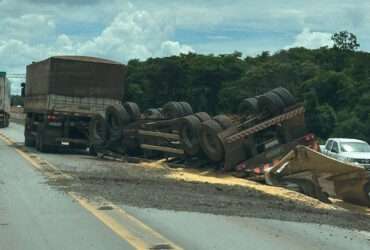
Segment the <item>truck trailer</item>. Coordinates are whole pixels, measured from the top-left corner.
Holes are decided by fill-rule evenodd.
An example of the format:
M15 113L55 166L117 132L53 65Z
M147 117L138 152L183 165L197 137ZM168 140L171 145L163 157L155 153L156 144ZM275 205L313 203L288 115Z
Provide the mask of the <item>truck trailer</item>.
M10 82L7 78L6 76L6 72L0 72L0 128L8 127L9 125L10 111L10 103L11 87Z
M212 166L225 171L232 171L246 175L262 176L268 184L291 188L324 201L328 201L327 196L332 194L317 179L323 179L329 173L336 186L334 195L361 204L370 205L368 175L353 166L343 166L343 172L334 171L332 167L342 164L334 160L327 159L321 154L315 136L306 131L303 105L296 100L287 89L279 87L258 96L247 98L242 101L237 114L211 116L204 112L194 113L189 103L178 101L171 101L158 108L152 108L141 112L139 106L133 102L122 102L125 88L125 66L119 63L98 58L69 56L57 56L27 66L27 79L24 91L26 120L25 125L25 146L35 146L41 152L52 152L62 145L85 148L89 147L90 151L101 156L107 155L115 157L133 158L146 160L166 158L168 163L183 164L197 166ZM354 181L359 185L350 185Z
M27 66L25 91L24 92L24 110L26 114L25 129L24 133L26 146L35 146L40 152L51 152L56 150L62 146L68 146L76 148L86 148L90 146L91 130L92 125L91 122L93 117L99 114L104 114L107 107L119 103L123 97L124 91L125 65L112 61L93 57L71 56L55 56L39 62L35 62Z

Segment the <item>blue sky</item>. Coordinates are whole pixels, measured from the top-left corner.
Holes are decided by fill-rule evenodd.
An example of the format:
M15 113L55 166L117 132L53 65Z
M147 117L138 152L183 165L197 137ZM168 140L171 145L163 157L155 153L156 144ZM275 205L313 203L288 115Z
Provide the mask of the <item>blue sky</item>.
M332 33L346 29L356 34L363 50L368 51L370 47L370 15L370 1L346 0L341 1L331 0L316 1L310 0L204 0L200 1L192 0L138 0L134 1L116 0L109 1L97 0L0 0L1 17L0 50L0 70L12 73L24 73L27 64L55 55L65 54L98 56L124 62L136 58L144 60L149 57L159 57L191 52L218 54L239 51L246 55L255 55L267 50L272 52L292 47L301 46L309 48L317 48L323 46L331 46L330 37ZM14 79L14 93L19 91L19 80Z

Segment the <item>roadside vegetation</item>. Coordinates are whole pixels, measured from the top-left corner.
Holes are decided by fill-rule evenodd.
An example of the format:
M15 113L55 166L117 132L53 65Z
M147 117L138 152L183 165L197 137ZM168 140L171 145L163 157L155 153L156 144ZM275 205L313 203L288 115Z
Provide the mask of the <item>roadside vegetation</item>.
M139 104L141 108L158 107L171 100L183 100L191 103L195 111L204 111L214 114L223 112L228 113L236 113L242 99L260 94L278 86L283 86L287 88L305 104L307 112L306 117L308 129L322 138L326 138L330 136L353 137L370 141L370 53L358 51L359 45L355 35L346 31L333 34L332 39L335 45L331 48L327 47L312 50L304 48L293 48L272 54L266 51L254 57L243 57L241 53L237 52L221 55L201 55L192 53L184 55L161 58L151 58L145 61L131 60L128 64L128 81L125 99L133 100Z

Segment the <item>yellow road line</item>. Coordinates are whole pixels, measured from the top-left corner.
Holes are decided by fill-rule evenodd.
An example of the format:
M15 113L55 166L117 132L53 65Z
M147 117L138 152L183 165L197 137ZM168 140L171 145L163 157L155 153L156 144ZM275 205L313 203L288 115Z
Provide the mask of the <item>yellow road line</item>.
M35 161L28 155L26 153L19 149L15 148L16 152L22 156L22 158L23 158L29 162L30 162L32 166L41 171L42 169L39 164Z
M162 242L165 242L169 244L174 249L183 249L179 246L178 246L173 242L166 238L162 235L155 231L151 228L135 217L131 215L127 212L121 208L113 204L110 205L121 215L119 216L121 216L130 220L134 223L140 226L142 229L143 230L148 232L148 234L151 234L157 238L162 240Z
M17 148L15 148L16 152L21 155L24 159L30 162L33 167L40 171L45 170L47 170L46 169L40 166L39 162L31 157L30 154L29 154L21 149ZM54 166L48 162L44 160L42 160L45 164L58 174L58 178L73 179L73 177L69 175L64 173L58 168ZM13 141L9 138L1 133L0 134L0 139L1 139L8 145L15 145L15 142ZM45 173L44 174L48 175L48 177L54 177L52 174L43 172ZM40 158L37 159L41 160Z
M148 226L138 219L134 217L122 209L111 203L102 198L99 198L99 204L81 197L77 193L70 192L69 195L75 200L83 207L97 218L114 232L118 235L124 239L132 246L137 249L151 249L157 245L165 245L173 249L181 250L182 248L177 245L160 234ZM112 208L112 210L99 210L100 203ZM132 228L128 229L129 225ZM116 218L118 214L118 219Z
M84 199L82 199L75 194L73 193L69 193L70 196L74 199L84 208L92 214L102 222L114 232L122 238L126 240L130 245L137 249L149 249L149 248L146 243L132 234L122 225L118 223L111 217L106 213L97 209Z
M114 210L112 211L99 210L99 205L93 202L91 202L75 193L69 192L68 194L79 203L79 205L88 211L120 237L126 241L132 246L137 249L151 249L157 244L164 244L169 246L173 249L183 249L151 228L135 217L131 215L119 207L101 198L98 200L103 201L103 204L107 204ZM16 152L24 159L31 163L31 166L51 178L55 177L49 173L43 172L44 169L37 160L33 159L28 153L15 147ZM51 168L65 178L71 179L73 177L67 174L62 173L60 169L43 160L42 161L48 164L46 165ZM9 138L0 133L0 138L9 145L14 145L15 143ZM125 221L132 225L136 230L131 231L123 225ZM150 238L152 242L147 242L142 238ZM118 219L113 218L112 214L117 215Z
M14 143L14 142L10 140L12 139L10 139L1 133L0 134L0 138L4 141L5 141L6 144L10 145Z

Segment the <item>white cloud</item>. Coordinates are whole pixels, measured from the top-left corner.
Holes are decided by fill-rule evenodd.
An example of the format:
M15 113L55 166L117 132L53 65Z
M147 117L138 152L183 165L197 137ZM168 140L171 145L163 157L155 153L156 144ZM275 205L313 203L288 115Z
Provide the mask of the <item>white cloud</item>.
M176 55L183 53L184 54L191 52L195 52L194 51L191 46L185 45L181 45L179 42L175 41L164 41L163 43L162 41L160 53L161 54L165 56Z
M0 58L7 58L4 60L0 61L0 69L5 70L12 73L25 72L26 65L53 55L62 55L60 54L94 56L106 58L124 62L134 58L143 59L150 57L155 57L175 55L194 51L191 47L171 39L174 28L166 19L155 16L144 10L137 10L131 5L128 10L120 12L97 36L85 40L77 39L73 39L66 34L57 34L56 27L54 19L48 16L40 15L25 15L19 18L7 18L0 20L0 24L6 23L6 27L0 37ZM14 85L14 91L19 92L19 84L21 80L17 79L13 81Z
M49 39L43 34L51 34L55 29L55 24L50 16L34 14L27 14L19 17L9 17L0 19L0 28L1 26L0 39L2 40L11 39L15 39L31 43L34 41L44 41Z
M347 30L357 35L362 49L370 50L370 39L367 34L370 29L370 2L358 0L331 0L321 1L314 4L308 0L286 0L282 1L270 0L185 0L158 0L154 1L136 0L131 3L127 0L113 0L109 2L98 0L59 0L0 0L1 17L0 22L2 29L0 33L0 59L0 70L19 73L24 73L26 64L57 54L80 54L98 56L123 61L133 58L144 59L148 57L166 56L193 51L200 53L227 53L237 50L249 55L259 54L262 50L276 51L284 47L301 46L309 48L331 45L330 34L342 30Z
M8 62L21 63L29 59L38 60L44 57L56 54L75 54L105 57L125 62L132 58L145 59L149 57L176 55L194 51L191 47L170 39L173 28L165 19L155 17L145 10L137 10L131 6L128 11L124 11L118 14L108 26L103 29L101 33L97 36L83 41L70 39L72 38L65 34L54 35L56 34L54 21L50 17L32 15L23 17L17 20L12 20L4 19L8 23L6 35L13 38L11 40L7 40L0 38L0 57L11 58ZM42 37L55 37L52 41L42 39ZM19 32L12 33L11 30L18 30ZM41 42L34 43L33 41L41 41Z
M149 57L160 56L176 55L180 53L185 53L193 51L190 46L180 44L180 42L168 40L171 28L165 23L158 19L155 18L146 11L133 11L129 13L127 12L120 13L109 26L104 29L100 35L91 40L81 44L77 51L80 54L93 54L99 56L107 56L118 60L125 61L132 58L145 59Z
M293 44L289 46L287 46L287 48L298 47L303 47L311 49L314 49L319 48L325 46L331 47L333 46L333 42L331 39L332 34L331 33L319 32L311 32L309 29L305 28L302 32L297 35Z

